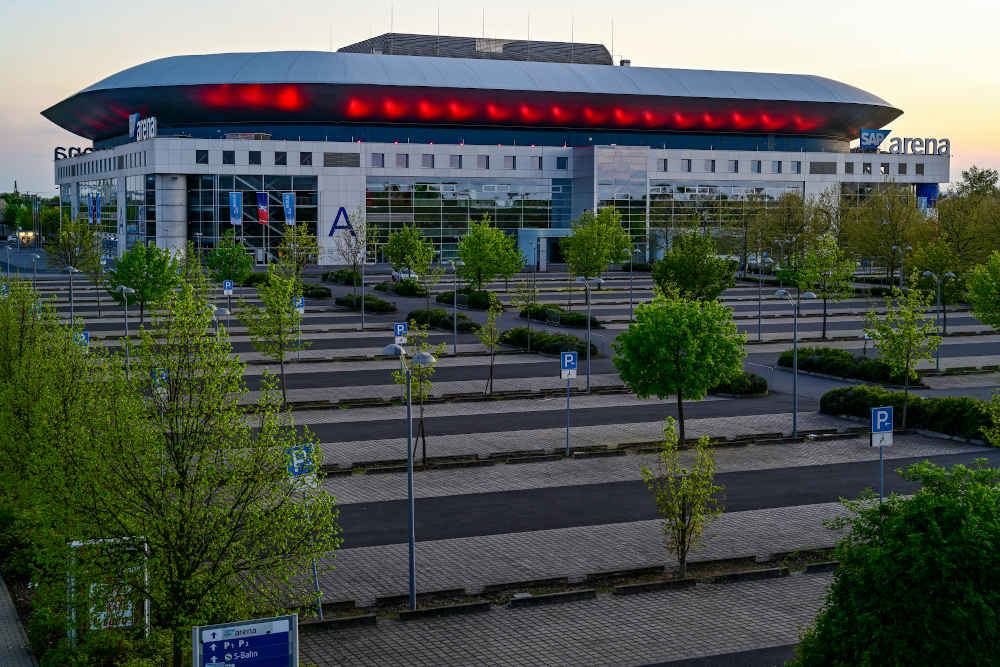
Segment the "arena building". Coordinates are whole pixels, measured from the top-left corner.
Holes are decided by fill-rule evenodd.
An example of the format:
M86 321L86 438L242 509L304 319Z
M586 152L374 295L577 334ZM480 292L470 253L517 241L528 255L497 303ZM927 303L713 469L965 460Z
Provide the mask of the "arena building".
M950 142L940 138L893 139L890 152L878 149L887 132L874 132L903 113L886 101L860 89L819 76L631 67L626 60L616 66L602 45L388 34L331 52L274 52L179 56L152 61L114 74L42 112L50 121L93 142L92 148L55 148L54 170L64 210L97 223L118 254L139 242L180 251L188 240L210 249L227 230L236 229L261 262L267 262L288 217L318 233L322 264L341 264L335 239L362 216L385 232L413 223L437 244L442 259L451 257L470 220L486 215L516 238L527 261L541 268L560 259L558 240L583 211L615 207L640 248L655 248L676 229L734 220L751 201L772 201L786 192L812 197L828 192L855 199L889 181L907 186L923 207L933 207L939 184L949 182ZM851 148L864 132L864 147Z

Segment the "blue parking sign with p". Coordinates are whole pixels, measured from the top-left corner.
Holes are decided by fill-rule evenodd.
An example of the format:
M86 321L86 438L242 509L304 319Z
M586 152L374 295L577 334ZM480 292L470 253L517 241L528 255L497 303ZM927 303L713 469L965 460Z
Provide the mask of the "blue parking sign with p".
M577 352L563 352L561 355L561 369L566 370L570 370L577 369Z
M231 295L234 285L233 280L228 279L223 281L223 285L224 295Z
M408 331L408 326L406 322L399 322L394 324L394 336L403 336L407 335Z
M890 406L883 407L871 408L871 437L870 446L875 447L893 446L893 408Z

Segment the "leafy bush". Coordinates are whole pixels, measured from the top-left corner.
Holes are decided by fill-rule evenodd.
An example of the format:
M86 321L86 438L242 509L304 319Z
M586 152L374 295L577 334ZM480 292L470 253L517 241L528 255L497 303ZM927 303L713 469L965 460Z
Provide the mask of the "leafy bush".
M586 340L569 334L554 334L546 331L532 330L530 334L531 351L555 354L565 351L575 351L582 356L586 354ZM500 343L527 349L528 345L528 327L516 327L501 333ZM591 356L595 358L598 354L597 346L591 343Z
M846 350L826 347L805 347L799 349L798 364L800 370L808 371L873 382L903 384L904 378L898 375L893 375L889 365L883 360L857 356ZM786 350L779 356L778 365L790 369L793 365L793 350Z
M647 262L635 262L634 266L631 270L638 272L650 272L652 269L652 264ZM630 271L630 262L624 262L621 266L623 271Z
M559 325L576 328L585 328L587 324L586 314L582 312L569 311L559 306L553 305L533 304L520 311L520 317L543 322L550 321L552 314L558 314ZM595 316L591 316L591 327L597 329L602 328L601 323Z
M374 296L368 295L365 299L365 313L389 313L396 312L397 308L395 304ZM336 297L335 304L354 310L360 311L361 307L361 295L349 294Z
M459 304L475 310L487 310L493 305L500 306L499 300L495 294L486 290L475 290L469 287L458 289L458 298ZM454 298L454 292L449 291L439 294L435 300L439 303L452 305Z
M908 400L908 427L925 429L949 435L973 439L983 439L983 429L990 427L991 423L987 403L967 397L922 398L911 395ZM894 418L901 422L904 393L873 386L855 386L835 389L824 394L820 403L820 412L833 415L849 415L866 419L870 418L870 407L894 406Z
M361 276L360 272L348 269L339 269L335 271L330 271L323 274L322 279L325 282L333 282L331 283L353 286L361 286Z
M377 291L384 292L389 292L392 288L392 283L388 281L384 281L375 285L373 289Z
M768 390L768 384L766 379L756 374L744 371L743 373L732 380L718 384L710 390L710 393L719 394L748 395L754 395L766 393Z
M397 295L405 297L423 297L427 295L427 290L421 285L413 279L404 279L394 284L392 288Z
M242 282L242 286L256 286L265 283L267 280L267 272L253 272Z
M303 296L316 299L329 298L331 297L331 291L328 287L306 283L302 283Z
M419 324L449 331L453 331L454 323L451 314L442 309L435 309L431 310L419 309L410 312L407 316L407 321L413 320ZM480 329L480 325L470 320L467 315L458 312L457 317L457 330L461 333L472 333Z

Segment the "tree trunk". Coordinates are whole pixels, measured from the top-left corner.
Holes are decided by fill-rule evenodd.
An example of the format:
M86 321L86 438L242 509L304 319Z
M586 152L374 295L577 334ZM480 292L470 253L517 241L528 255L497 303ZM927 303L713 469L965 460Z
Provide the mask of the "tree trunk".
M826 340L827 334L827 297L824 292L823 303L823 310L822 333L822 339Z
M685 428L682 395L682 391L678 388L677 395L678 421L679 429L679 435L678 446L682 447L685 440Z
M141 330L144 326L144 309L145 301L140 301L140 328Z
M903 411L901 429L905 431L907 420L908 397L909 377L909 366L908 364L904 378L904 396Z
M285 365L284 354L282 353L279 358L281 378L282 402L282 406L287 406L286 381L285 374Z
M527 321L528 336L527 341L527 352L530 353L531 351L531 335L532 331L531 326L531 318L529 317Z
M179 631L176 630L171 633L172 637L171 641L172 645L172 662L174 667L183 667L183 658L180 638L179 637Z
M943 328L942 335L947 335L947 306L946 302L942 301Z
M426 434L424 415L424 403L422 398L419 405L420 412L420 433L422 445L422 465L426 466L427 451Z
M102 311L101 292L100 287L98 287L97 292L97 302L99 314L98 312L99 319L103 317Z
M679 578L684 579L687 573L688 539L687 531L689 511L687 504L685 503L681 518L681 522L685 529L677 546L677 551L676 555L678 559L679 569Z

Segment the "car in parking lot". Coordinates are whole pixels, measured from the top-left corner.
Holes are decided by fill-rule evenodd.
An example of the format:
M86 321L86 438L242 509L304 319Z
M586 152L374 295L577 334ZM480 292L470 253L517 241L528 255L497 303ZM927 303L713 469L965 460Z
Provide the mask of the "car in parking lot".
M418 276L411 270L407 268L396 270L395 268L391 273L391 278L393 282L397 282L405 280L417 280Z

